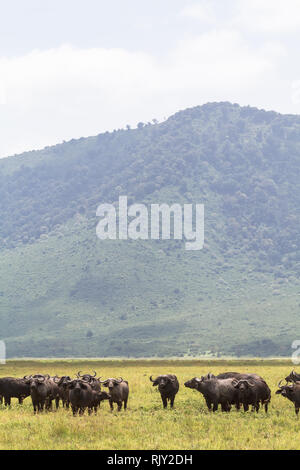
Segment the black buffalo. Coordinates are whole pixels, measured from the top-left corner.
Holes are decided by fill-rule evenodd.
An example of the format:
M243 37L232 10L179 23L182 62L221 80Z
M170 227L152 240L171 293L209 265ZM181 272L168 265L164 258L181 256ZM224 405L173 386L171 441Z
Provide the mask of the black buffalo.
M46 376L39 374L27 377L25 377L25 382L29 385L30 389L30 393L32 401L34 412L35 413L43 411L46 408L50 408L49 404L52 399L52 393L53 387L50 381L50 376Z
M92 407L94 410L95 414L97 413L97 409L99 408L102 401L106 400L110 400L111 397L110 394L104 391L100 391L92 390Z
M256 380L260 380L264 381L264 379L257 374L253 373L248 373L230 372L224 372L226 373L221 373L216 376L216 378L221 379L236 378L234 379L241 380L247 380L251 379ZM207 378L212 378L214 377L212 374L208 374Z
M281 384L282 380L278 385L278 389L275 394L281 394L281 395L289 400L294 403L296 415L300 414L299 413L300 405L300 383L294 383L291 385L286 385L282 386Z
M110 399L110 394L92 389L91 385L86 380L76 379L69 382L68 387L69 393L69 397L74 417L79 411L79 415L83 415L86 409L88 409L88 413L91 414L93 409L97 413L97 409L100 405L101 401L108 399Z
M237 389L233 385L233 380L235 380L231 378L223 379L217 379L216 377L208 378L204 377L198 378L196 377L184 383L184 385L188 388L194 389L200 392L204 396L207 406L209 410L214 412L218 410L218 406L221 405L222 412L229 412L231 409L231 405L235 404L238 409L240 408Z
M153 386L157 386L160 393L164 408L167 408L168 400L172 409L174 405L175 397L179 390L179 384L178 380L176 376L171 374L167 375L160 375L154 380L150 376L150 381L153 382Z
M88 408L89 415L91 414L93 405L93 393L92 389L89 384L85 381L78 379L76 379L69 382L68 386L69 394L69 398L72 410L74 417L79 412L80 415L83 415L86 408Z
M95 370L94 372L94 375L89 374L85 374L81 375L81 371L80 370L77 374L77 378L89 383L93 390L100 392L101 390L101 386L100 381L101 380L96 377L97 374Z
M300 375L298 374L293 370L289 375L285 378L286 382L294 382L292 383L300 382Z
M68 409L70 405L68 384L71 380L72 379L68 376L63 376L59 378L58 377L54 378L54 380L58 386L59 396L62 402L62 406L67 408Z
M0 379L0 396L4 398L2 398L1 403L2 403L4 399L5 406L11 406L11 398L18 398L20 404L22 404L24 399L30 395L30 388L25 379L9 377L5 377Z
M260 406L260 402L265 408L265 412L268 413L268 407L271 397L271 391L265 381L259 379L255 380L253 379L240 379L242 380L233 379L233 386L237 389L238 393L238 401L243 404L244 412L248 411L250 404L252 407L252 411L256 410L258 413Z
M128 382L122 379L123 378L118 379L114 378L109 378L105 380L100 382L103 386L108 388L109 393L110 397L109 402L111 410L113 412L113 403L117 403L119 412L122 408L122 404L124 404L124 410L127 410L127 405L129 393L129 389Z

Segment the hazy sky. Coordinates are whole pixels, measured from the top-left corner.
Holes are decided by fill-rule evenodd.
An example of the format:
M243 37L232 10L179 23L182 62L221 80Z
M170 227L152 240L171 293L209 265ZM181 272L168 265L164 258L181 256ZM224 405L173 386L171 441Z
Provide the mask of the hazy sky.
M230 101L288 113L300 113L300 0L78 0L0 0L0 157L57 143L62 141L96 134L103 131L157 119L161 120L178 110L212 101Z

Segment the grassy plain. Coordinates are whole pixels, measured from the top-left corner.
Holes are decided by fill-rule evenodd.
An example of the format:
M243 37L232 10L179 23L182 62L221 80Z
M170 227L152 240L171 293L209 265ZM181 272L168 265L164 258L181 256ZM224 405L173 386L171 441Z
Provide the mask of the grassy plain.
M0 376L23 376L29 373L46 373L62 375L73 375L79 370L87 372L94 370L103 377L121 376L129 381L130 389L129 406L127 412L110 412L108 402L103 403L97 416L86 416L73 418L72 413L61 408L56 412L33 415L30 397L26 399L23 406L18 405L17 400L13 399L12 408L8 409L0 405L0 449L105 449L118 450L149 449L153 450L240 449L300 449L300 421L296 417L292 403L275 394L276 384L292 370L291 362L286 360L122 360L26 360L9 362L0 366ZM218 413L210 414L206 408L202 395L184 387L183 383L189 378L202 375L210 371L217 373L230 370L256 372L264 377L272 390L272 400L268 416L261 410L258 414L233 411L229 414ZM149 380L149 374L157 375L162 373L174 373L178 376L180 387L173 410L162 408L160 396Z

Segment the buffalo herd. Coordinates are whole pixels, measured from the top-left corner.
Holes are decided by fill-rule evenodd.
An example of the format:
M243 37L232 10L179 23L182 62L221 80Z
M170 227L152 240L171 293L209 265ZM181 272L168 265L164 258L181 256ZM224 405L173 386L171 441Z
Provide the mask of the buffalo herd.
M82 374L78 372L74 378L67 376L60 377L43 374L27 375L22 378L6 377L0 378L0 403L4 402L5 406L11 406L11 398L17 398L21 405L26 397L31 397L34 413L45 410L52 411L53 405L58 409L61 401L63 407L67 409L71 408L74 416L83 414L87 408L89 414L96 413L102 401L108 400L112 412L115 403L119 411L127 409L129 390L128 382L121 377L102 380L94 370L94 374ZM256 374L250 374L234 372L226 372L216 376L210 373L205 376L195 377L184 383L185 387L196 390L202 394L205 400L208 410L216 412L220 405L222 412L229 412L234 405L238 411L242 408L246 413L251 406L253 411L259 412L260 407L264 407L266 414L271 398L271 390L263 378ZM176 375L168 374L155 377L150 376L150 381L158 390L161 396L163 407L167 408L169 402L172 409L179 389L179 383ZM282 385L283 380L279 381L277 393L294 403L296 415L299 415L300 403L300 376L293 370L285 379L286 384ZM107 391L100 390L102 385Z

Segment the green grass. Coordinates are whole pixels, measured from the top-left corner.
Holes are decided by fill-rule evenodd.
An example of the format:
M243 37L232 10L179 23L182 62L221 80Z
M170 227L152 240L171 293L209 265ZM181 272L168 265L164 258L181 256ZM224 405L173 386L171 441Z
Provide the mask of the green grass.
M17 405L17 400L13 400L11 409L0 406L0 449L110 449L114 450L135 449L171 450L224 449L300 449L300 422L295 414L293 405L282 397L275 395L276 385L292 368L289 360L238 360L234 361L184 360L141 360L137 361L87 360L82 361L72 360L10 361L5 365L0 366L0 376L22 376L27 373L73 374L79 370L90 371L95 369L102 376L121 376L129 381L130 391L128 412L110 412L108 402L103 403L97 416L73 417L71 413L61 408L56 412L33 415L30 398L26 399L23 406ZM202 395L183 386L187 379L212 371L217 373L228 370L256 372L266 379L272 391L272 400L268 416L261 410L258 414L233 411L229 414L217 413L211 414L207 411ZM163 410L159 394L149 381L149 375L161 373L176 373L180 383L180 389L175 402L175 410Z

